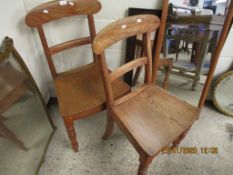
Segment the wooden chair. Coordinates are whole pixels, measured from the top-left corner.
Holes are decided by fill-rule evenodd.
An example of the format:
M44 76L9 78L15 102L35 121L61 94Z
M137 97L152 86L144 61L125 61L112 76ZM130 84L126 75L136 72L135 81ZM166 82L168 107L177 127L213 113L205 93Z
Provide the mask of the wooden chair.
M152 159L166 146L173 142L177 144L180 142L175 140L180 137L193 123L196 120L199 113L196 108L168 93L164 90L152 84L152 55L151 48L150 33L154 31L159 27L160 21L156 16L150 15L137 15L139 16L130 17L114 22L102 30L97 36L93 44L94 51L99 57L99 61L104 79L105 92L106 92L109 117L113 117L108 120L110 126L106 129L105 138L107 138L111 135L112 129L109 128L113 126L112 118L113 118L129 139L140 155L140 164L138 172L139 175L144 175ZM110 73L107 67L104 55L104 50L117 41L139 34L143 34L143 48L144 52L142 57L127 63ZM143 85L134 91L116 100L113 97L112 82L125 73L133 69L145 65L145 81Z
M203 107L206 99L220 54L226 40L229 30L231 27L233 16L233 1L231 1L230 8L223 27L221 35L211 62L210 70L197 107L195 107L181 100L155 85L156 77L159 65L159 61L164 33L166 20L167 8L166 4L169 0L165 0L164 3L163 13L156 46L155 60L153 66L153 75L152 72L152 58L150 37L150 33L159 27L159 20L157 17L149 15L145 15L130 17L117 21L109 25L98 34L94 41L93 48L99 59L99 63L101 68L107 101L108 119L108 125L104 137L106 140L112 134L114 120L117 123L138 152L140 156L140 163L138 171L138 175L146 175L147 170L149 165L153 159L163 148L171 143L173 146L177 146L185 136L195 120L198 118ZM143 57L127 63L115 70L111 72L108 71L104 53L105 49L120 40L143 33L143 45L144 53ZM113 97L113 81L120 76L133 69L143 65L145 65L145 84L134 91L122 97L115 100Z
M29 89L25 75L14 68L13 67L10 63L8 64L9 63L1 65L0 63L0 79L1 77L0 87L1 91L0 92L0 137L2 137L9 140L19 147L20 148L26 151L27 149L22 141L4 124L4 120L8 119L2 116L2 114L8 110L15 103L29 91Z
M83 118L101 111L105 109L105 97L99 68L96 63L96 58L93 53L94 62L80 68L70 71L61 73L57 73L53 62L52 57L55 54L71 48L89 44L91 44L96 34L93 14L97 13L101 8L101 4L95 0L75 0L71 1L54 1L43 4L31 10L26 17L26 22L28 26L37 28L47 60L50 69L53 77L60 110L62 116L67 130L68 135L72 145L73 151L78 152L78 144L74 127L74 121ZM75 15L87 15L88 21L90 36L68 41L64 43L49 47L45 35L43 28L43 24L66 17L74 16ZM120 80L116 80L114 83L114 97L118 97L128 92L129 90L128 86Z

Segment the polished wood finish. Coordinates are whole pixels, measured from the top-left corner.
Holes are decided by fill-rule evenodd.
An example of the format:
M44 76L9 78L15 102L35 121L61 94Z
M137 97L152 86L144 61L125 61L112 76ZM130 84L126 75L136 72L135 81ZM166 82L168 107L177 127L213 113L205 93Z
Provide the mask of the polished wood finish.
M101 76L99 68L96 64L92 64L87 68L83 70L68 74L56 77L54 81L61 114L65 117L80 118L86 117L86 116L96 112L101 111L105 109L105 98L103 85ZM116 78L113 82L113 86L114 86L113 90L114 98L123 95L129 88L121 81Z
M72 1L54 1L43 4L35 8L28 13L26 17L26 23L31 27L36 27L38 31L51 73L53 77L59 106L73 150L76 152L78 151L78 142L77 142L74 124L75 120L84 118L101 111L106 108L104 90L102 83L101 74L98 66L96 63L96 56L93 52L93 62L80 68L65 72L57 73L52 59L52 55L74 47L76 47L92 43L96 35L95 25L93 15L99 11L101 7L100 3L95 0L76 0ZM76 15L87 15L90 36L85 37L69 41L53 46L49 47L44 33L43 24L66 17L73 16ZM130 90L128 86L118 79L115 79L114 83L114 99L129 92ZM64 3L61 6L60 3Z
M153 62L154 60L153 67L153 71L152 76L153 82L156 82L157 76L157 74L159 63L160 54L162 49L165 32L167 19L168 10L168 6L169 0L164 0L163 3L162 13L161 18L161 24L158 32L158 36L156 40L155 39L156 46L154 57Z
M116 122L133 145L140 155L140 164L138 170L138 175L145 175L150 164L154 157L166 146L174 142L174 144L178 143L180 139L192 125L199 115L199 110L193 106L181 100L153 84L152 77L152 50L150 37L152 31L156 31L158 28L160 23L158 18L152 15L139 15L138 16L130 17L120 20L111 24L102 30L96 37L94 41L94 52L98 55L100 68L101 68L107 101L108 119L108 124L104 136L104 140L111 136L113 129L113 123ZM109 72L107 66L104 51L106 49L117 41L137 34L143 34L142 45L143 53L143 57L127 63L118 68L112 72ZM143 85L128 94L116 99L113 96L113 90L114 86L112 82L115 78L131 70L136 67L140 67L145 65L145 80ZM138 19L149 21L149 17L155 27L151 26L151 22L137 23ZM121 28L122 25L129 26L132 31L125 28ZM117 30L118 38L115 34Z
M39 35L42 45L42 46L44 50L47 61L49 67L53 78L57 76L57 74L54 63L52 59L52 56L50 52L50 49L47 42L44 31L43 27L41 25L37 27L37 28ZM51 48L53 48L52 46Z
M68 17L78 15L91 15L96 13L100 11L101 7L101 4L96 0L74 0L70 1L52 1L41 5L36 7L30 11L29 12L25 19L27 25L31 27L37 27L49 22L66 17Z
M135 68L143 65L146 64L147 60L147 58L145 57L143 57L128 63L116 70L112 72L112 74L110 76L110 81L112 81L126 73L130 70L133 70Z
M92 38L90 37L84 37L86 38L82 38L70 41L64 42L66 43L59 44L50 48L50 54L53 55L55 54L71 48L80 46L88 44L91 44L92 42Z
M185 102L168 93L164 90L154 85L148 85L144 90L133 97L120 104L113 108L115 118L124 130L126 130L132 135L131 137L137 142L137 146L139 150L145 152L147 155L152 156L156 155L161 149L171 143L182 134L185 130L189 128L192 123L196 120L198 112L196 108Z
M132 61L134 59L140 55L141 58L141 56L139 52L137 56L136 54L138 49L136 48L140 48L141 51L141 40L139 45L138 42L137 36L133 36L128 38L127 39L126 44L126 48L125 63ZM128 11L128 16L131 16L145 14L149 14L157 16L160 18L162 13L162 10L160 9L152 9L134 8L129 8ZM137 72L134 76L133 71L130 71L124 75L124 81L130 86L134 86L137 80L141 70L140 66L137 70L138 74ZM152 50L153 50L153 57L154 59L155 47L155 43L154 41ZM157 34L156 32L155 38L158 38ZM137 46L140 45L140 47Z
M154 16L155 15L137 15L139 16L134 16L130 18L126 18L123 20L119 20L106 27L98 33L98 38L95 39L95 43L93 47L95 51L96 55L101 53L107 48L114 43L124 38L130 37L131 36L135 36L135 34L142 34L146 32L147 31L153 31L159 26L160 22L159 23L159 18ZM108 33L108 37L106 37L106 33Z

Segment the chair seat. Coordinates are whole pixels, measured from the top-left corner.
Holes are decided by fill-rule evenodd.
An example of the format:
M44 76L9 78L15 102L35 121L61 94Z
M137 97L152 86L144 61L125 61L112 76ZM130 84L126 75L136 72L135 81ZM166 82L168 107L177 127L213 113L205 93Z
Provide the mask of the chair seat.
M132 142L136 142L139 147L145 151L148 155L153 156L157 154L164 147L175 140L179 136L187 129L189 128L196 119L198 115L198 110L191 105L181 100L170 94L164 90L154 85L149 85L143 91L126 101L120 104L113 108L114 117L120 126L128 134L126 134Z
M105 109L105 96L104 92L103 81L101 77L101 72L96 64L91 64L86 68L76 72L61 75L55 78L55 85L60 111L63 117L74 115L72 116L84 117L91 114ZM127 93L130 91L130 88L123 82L117 79L113 84L114 97L118 97ZM88 111L90 113L84 113Z

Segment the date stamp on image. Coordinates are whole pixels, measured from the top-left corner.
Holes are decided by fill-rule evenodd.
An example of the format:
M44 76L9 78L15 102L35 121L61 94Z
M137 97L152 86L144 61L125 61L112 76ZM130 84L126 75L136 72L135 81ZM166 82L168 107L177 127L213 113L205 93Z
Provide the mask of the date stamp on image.
M204 155L211 154L215 155L219 153L219 151L218 147L198 147L200 148L196 147L166 147L162 150L162 154L180 154L195 155L199 155L203 154Z

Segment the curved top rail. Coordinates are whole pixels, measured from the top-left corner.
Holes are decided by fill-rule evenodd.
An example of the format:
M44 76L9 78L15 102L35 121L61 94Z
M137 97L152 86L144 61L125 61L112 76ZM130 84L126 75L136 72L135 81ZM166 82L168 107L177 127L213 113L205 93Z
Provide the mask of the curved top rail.
M159 27L160 23L160 21L158 17L153 15L138 15L136 16L129 17L122 19L118 20L114 22L107 26L99 32L96 37L93 44L93 49L95 53L96 54L100 54L107 48L111 45L118 41L131 36L139 35L145 33L154 31Z
M94 14L98 12L101 8L101 4L96 0L62 0L58 1L52 1L38 6L31 10L27 15L25 20L27 25L31 27L35 27L49 22L55 20L65 17L73 16L76 15L85 15Z

